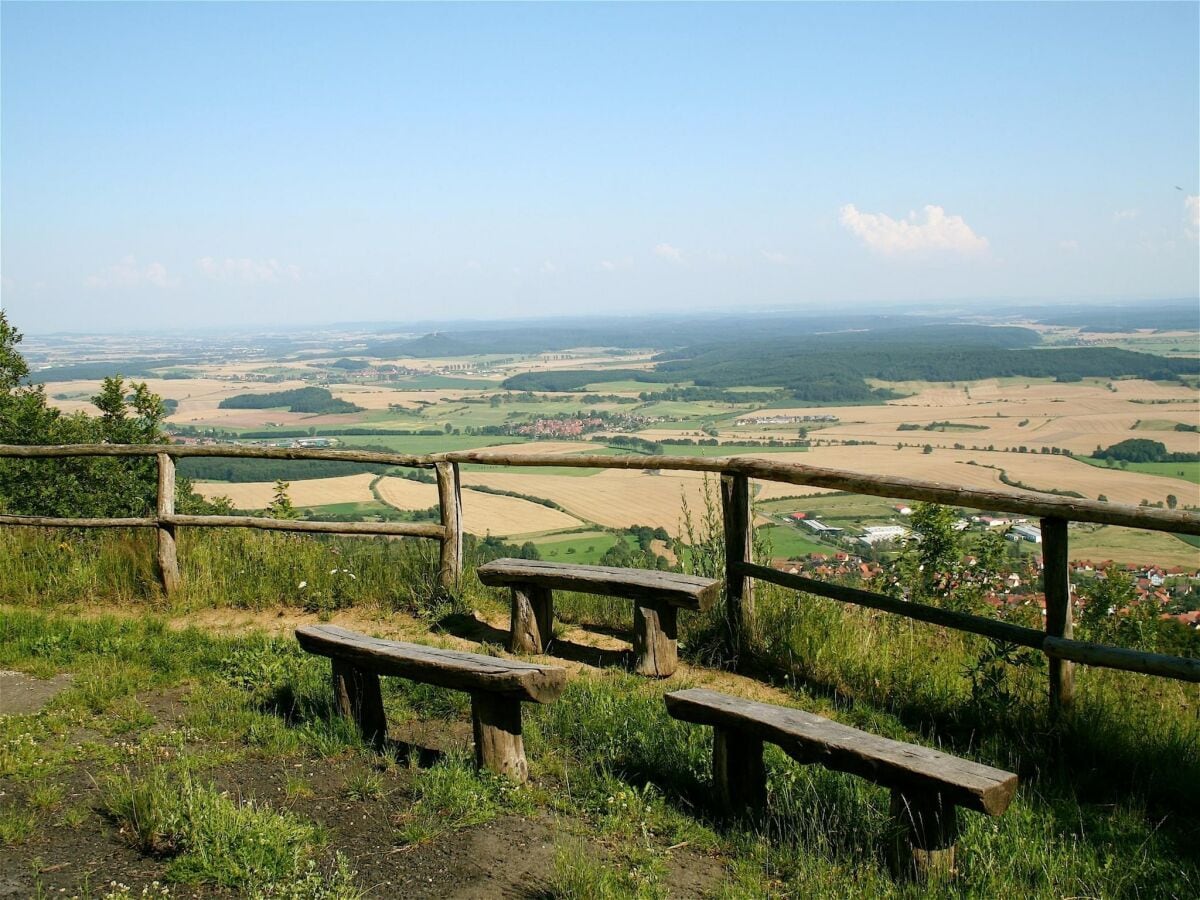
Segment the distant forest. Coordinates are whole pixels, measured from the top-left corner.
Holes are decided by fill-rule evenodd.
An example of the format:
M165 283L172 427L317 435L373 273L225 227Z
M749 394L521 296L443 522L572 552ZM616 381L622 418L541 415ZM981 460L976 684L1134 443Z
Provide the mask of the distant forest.
M218 404L218 408L227 409L269 409L286 407L292 413L333 414L359 412L364 408L347 401L333 397L327 389L314 387L296 389L260 394L244 394L224 399Z
M809 403L857 403L887 400L899 396L888 389L872 388L865 379L888 381L922 380L948 382L1010 376L1047 377L1076 380L1087 377L1138 377L1153 380L1176 380L1182 375L1200 375L1200 360L1167 358L1112 348L1035 349L1037 335L1024 329L962 326L929 326L919 329L851 334L808 335L770 340L711 343L659 355L654 370L585 370L523 373L505 380L504 387L513 390L576 391L588 384L620 379L651 383L693 382L699 387L725 389L744 385L785 389L795 401Z

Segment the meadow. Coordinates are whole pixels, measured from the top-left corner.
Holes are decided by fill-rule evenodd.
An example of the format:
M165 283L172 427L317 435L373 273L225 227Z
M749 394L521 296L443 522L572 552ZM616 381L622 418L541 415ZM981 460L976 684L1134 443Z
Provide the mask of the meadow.
M449 598L435 590L433 546L411 541L357 541L237 532L182 530L184 590L168 603L156 589L149 535L117 531L66 540L34 529L0 529L0 554L16 563L0 570L0 667L41 676L69 675L66 688L41 710L0 717L0 856L6 877L22 896L194 896L342 898L465 896L534 889L543 897L1191 897L1200 892L1200 727L1197 686L1081 667L1076 706L1061 722L1047 718L1044 670L995 664L987 641L765 586L758 591L759 625L737 666L713 653L720 612L681 618L685 664L666 684L633 677L621 668L630 614L625 604L570 595L558 599L558 649L543 659L570 667L570 688L556 704L527 709L525 734L533 779L521 789L470 767L466 696L389 677L383 683L395 750L377 756L332 714L327 661L300 653L290 633L299 624L323 619L384 636L501 654L508 614L505 594L480 587L468 567L461 592ZM660 694L689 685L802 708L884 735L940 748L1020 773L1022 783L1013 807L998 820L965 814L955 882L923 884L893 880L881 853L889 834L888 793L861 779L800 765L768 747L768 813L762 820L728 821L712 804L709 731L667 718Z

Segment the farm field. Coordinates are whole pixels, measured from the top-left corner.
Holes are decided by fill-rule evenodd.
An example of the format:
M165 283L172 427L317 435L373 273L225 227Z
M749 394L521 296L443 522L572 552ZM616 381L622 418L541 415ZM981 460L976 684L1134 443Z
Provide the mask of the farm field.
M313 507L352 503L370 503L375 499L370 487L372 481L376 476L366 473L330 478L296 480L289 485L288 494L295 507ZM227 497L238 510L264 509L271 504L275 491L275 482L207 482L199 481L194 483L195 491L208 499ZM434 500L436 504L436 489Z
M699 427L716 427L721 445L662 445L665 455L705 457L738 455L1010 491L1015 484L1126 503L1164 503L1173 494L1180 506L1200 506L1200 463L1132 464L1124 470L1087 459L1040 453L1041 447L1059 447L1082 455L1133 436L1153 437L1173 452L1200 453L1200 434L1175 431L1175 424L1200 424L1200 400L1194 387L1177 383L1095 378L1065 384L1048 378L1013 377L953 382L906 381L881 384L906 396L881 404L771 406L717 402L584 403L582 391L629 396L670 386L629 380L597 381L574 393L514 393L501 388L503 377L521 371L580 368L633 368L649 365L649 354L613 354L597 349L565 353L396 361L424 373L381 384L352 380L327 366L342 355L273 364L242 362L184 369L200 378L147 380L151 389L180 403L170 422L234 431L366 427L441 431L435 435L345 435L341 443L416 454L475 449L512 453L616 455L633 452L591 440L531 441L519 436L467 434L474 429L598 409L618 415L660 418L635 431L602 433L588 437L634 436L649 441L677 438L710 439ZM523 499L469 492L465 526L475 534L538 535L592 524L615 528L651 524L678 533L685 499L694 512L703 505L704 477L698 473L624 471L549 467L516 468L482 463L463 466L465 483L551 500L567 513ZM891 503L871 498L846 498L821 489L764 482L755 487L760 513L785 515L798 509L849 521L889 521L897 518ZM222 410L217 407L224 397L304 387L310 374L329 373L325 384L334 396L365 407L364 412L340 415L293 414L282 410ZM340 514L376 509L368 475L294 481L289 492L295 505ZM275 484L265 480L246 484L200 483L204 496L229 496L240 509L262 509L270 502ZM398 509L423 509L437 503L433 486L390 478L378 483L384 501ZM99 389L98 380L54 383L55 402L66 411L91 409L88 397ZM838 421L756 426L733 423L758 409L775 415L836 416ZM761 447L739 442L797 438L802 426L816 447ZM1119 553L1130 549L1105 532L1083 549ZM812 540L786 526L771 533L793 545ZM228 380L265 373L286 377L278 382ZM1177 555L1195 549L1176 541L1158 547ZM1003 452L1023 446L1033 452Z
M591 532L560 538L548 536L534 540L542 559L558 562L568 562L582 564L598 564L605 553L622 539L632 544L632 539L605 532Z
M1200 462L1160 462L1128 463L1127 468L1123 469L1119 464L1110 465L1108 460L1085 457L1078 457L1079 461L1104 469L1126 471L1183 479L1200 485Z
M772 455L772 459L861 472L916 478L980 488L1014 490L999 479L1002 468L1010 479L1040 490L1073 490L1095 500L1102 493L1111 501L1138 505L1144 498L1153 503L1164 500L1168 494L1176 495L1181 505L1200 505L1200 489L1190 481L1142 473L1100 469L1067 457L1041 454L974 453L970 451L938 450L928 454L915 447L867 446L848 447L828 446L814 447L806 453L783 453ZM764 488L763 500L783 495L782 487L793 493L804 493L792 486L771 484Z
M758 536L768 540L771 558L790 558L803 557L814 553L831 554L838 549L813 540L806 536L799 528L788 525L771 524L757 528Z
M1167 423L1200 424L1200 400L1189 387L1137 380L1115 381L1111 390L1098 383L1060 384L1048 380L1014 379L1012 385L995 380L956 383L954 387L921 383L890 383L893 389L913 388L914 395L875 406L829 407L802 407L772 410L781 415L829 414L838 416L841 422L828 427L808 426L812 439L865 440L951 447L955 444L1003 449L1025 445L1036 451L1042 446L1057 447L1083 454L1133 436L1132 432L1139 421L1152 418ZM1200 434L1166 431L1154 435L1173 452L1200 452ZM901 424L921 426L944 421L987 429L951 431L898 430ZM728 424L721 433L730 438L763 436L761 432ZM796 430L790 427L771 429L778 435Z
M1089 559L1096 563L1111 560L1119 564L1142 565L1148 560L1163 566L1180 566L1192 571L1200 570L1200 548L1174 535L1159 532L1103 526L1088 526L1072 527L1068 535L1072 560Z
M477 491L463 490L463 526L466 531L481 536L488 534L510 537L578 527L585 523L561 511L519 498L484 493ZM376 490L383 501L398 509L424 509L438 504L437 486L401 478L384 477L376 485Z

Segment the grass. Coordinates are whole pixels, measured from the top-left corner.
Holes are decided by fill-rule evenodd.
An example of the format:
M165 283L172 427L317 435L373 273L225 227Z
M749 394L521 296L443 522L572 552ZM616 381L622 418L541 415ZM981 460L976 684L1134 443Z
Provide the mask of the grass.
M829 493L802 497L763 501L759 506L762 512L770 514L788 514L801 511L813 517L829 520L891 519L899 517L896 507L903 502L858 495Z
M603 555L623 537L608 533L595 533L582 537L576 537L560 540L549 539L536 541L542 559L558 562L569 562L583 564L598 564ZM633 546L636 542L629 536L625 536L625 540Z
M1091 559L1098 562L1110 559L1118 563L1138 565L1150 560L1162 566L1182 566L1193 571L1200 570L1200 551L1185 536L1166 533L1108 526L1085 525L1071 528L1069 540L1072 559Z
M1200 485L1200 461L1192 462L1140 462L1128 463L1125 467L1109 460L1091 457L1077 456L1077 460L1099 468L1107 468L1182 479ZM1196 497L1180 499L1184 503L1195 501Z
M303 507L298 510L304 515L310 515L318 519L328 516L353 516L360 519L394 512L394 508L386 504L375 501L366 501L362 502L349 502Z
M829 555L836 552L838 548L810 539L796 527L787 525L768 525L757 528L757 534L769 542L772 557L788 559L802 557L815 553Z
M403 454L423 455L442 452L476 449L505 444L522 443L526 440L521 437L466 435L361 435L345 436L341 438L344 442L358 446L375 447ZM401 424L396 427L405 428L433 427L419 424L415 425Z
M184 766L179 772L161 766L140 777L127 772L109 781L103 792L103 808L119 827L121 835L140 851L151 855L171 857L164 874L169 880L187 884L208 884L242 888L252 893L261 890L265 884L295 879L324 838L316 827L297 816L254 801L236 802Z
M780 452L802 452L808 448L798 446L782 447L759 446L731 443L715 445L683 445L663 444L663 454L670 456L712 457L758 454ZM794 431L788 439L795 439Z
M1080 667L1076 708L1059 726L1046 718L1044 670L1015 668L1003 674L1004 697L981 695L967 675L988 645L975 638L761 585L753 656L742 662L749 677L692 668L663 684L609 669L574 671L559 702L525 708L525 740L534 780L524 789L475 770L459 749L429 767L381 762L332 714L327 661L301 653L291 639L178 627L153 612L163 601L134 593L121 617L50 609L71 599L58 587L39 595L31 584L14 597L17 576L101 585L88 563L105 572L134 557L116 534L71 556L4 531L4 596L25 605L0 608L0 667L44 674L70 670L75 684L38 715L0 718L0 789L5 791L0 838L16 848L56 822L66 798L56 789L84 770L118 772L97 799L110 824L175 883L220 885L238 894L269 896L287 882L317 878L328 896L353 896L358 887L336 862L337 843L303 812L229 790L223 780L251 766L292 772L276 797L302 801L314 786L301 774L349 760L355 765L340 791L395 810L384 830L396 847L420 848L503 815L548 817L564 826L549 890L556 897L662 897L673 891L673 851L680 845L717 863L716 896L912 897L945 895L942 890L892 881L880 852L889 831L888 792L863 779L798 764L768 747L768 817L756 825L725 820L713 803L710 777L711 731L670 719L660 698L664 689L700 684L813 711L882 735L930 746L1021 773L1022 786L1012 809L997 820L964 813L959 878L949 893L966 897L1182 897L1200 894L1200 863L1193 848L1200 829L1200 698L1194 685ZM370 586L349 601L366 610L395 610L389 622L426 628L405 611L432 607L431 600L397 604L401 581L428 585L433 559L405 554L352 558ZM322 542L274 542L269 535L248 535L245 545L205 532L214 547L191 546L193 560L226 560L235 553L261 567L283 567L286 579L354 551ZM393 724L418 722L439 733L466 725L467 695L387 677L384 699ZM566 593L556 600L562 620L628 628L628 603L595 604ZM685 658L701 660L715 620L689 613L680 617ZM498 620L507 608L503 592L481 589L468 573L460 602ZM151 712L150 695L182 690L188 701L177 722ZM249 601L206 587L187 600L186 608ZM22 568L22 556L41 552L50 569ZM270 579L240 575L256 598ZM219 573L194 568L191 578L220 580Z

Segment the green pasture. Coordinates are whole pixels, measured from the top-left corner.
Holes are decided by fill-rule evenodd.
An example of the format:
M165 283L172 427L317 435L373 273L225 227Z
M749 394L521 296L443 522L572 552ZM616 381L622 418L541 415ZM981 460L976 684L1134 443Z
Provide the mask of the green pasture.
M1076 456L1074 459L1099 468L1111 469L1117 472L1126 471L1177 478L1200 484L1200 461L1192 462L1130 462L1124 468L1117 462L1091 457ZM1189 498L1180 497L1180 503L1192 505L1200 501L1200 496Z
M814 553L829 554L836 551L836 548L813 539L801 531L801 527L786 525L765 525L756 530L757 535L768 542L770 555L774 558L791 558L804 557Z
M608 533L593 533L593 534L557 539L550 537L534 540L542 559L557 562L566 562L582 564L598 564L605 553L622 539L634 547L636 543L631 536L621 536Z
M685 445L663 444L663 455L673 456L696 457L713 457L788 452L803 452L807 448L801 447L781 447L757 446L740 444L700 445Z
M1136 424L1133 430L1144 431L1151 431L1174 432L1178 423L1178 420L1149 419L1141 419Z
M787 515L796 512L805 512L811 517L833 520L889 520L902 518L894 506L904 505L904 501L896 501L863 495L831 493L803 497L787 498L756 503L756 509L765 514Z
M694 385L693 381L686 381L669 383L647 382L626 379L622 380L598 382L587 385L582 390L587 392L602 393L637 393L689 387Z
M372 447L399 453L421 455L454 451L478 449L495 446L522 443L528 440L523 437L511 436L448 434L444 435L352 435L339 437L344 443Z
M1094 563L1110 560L1123 564L1137 565L1156 564L1166 566L1181 566L1193 570L1200 570L1200 549L1182 537L1168 533L1110 526L1089 526L1071 527L1068 537L1069 555L1072 560L1091 559Z
M318 519L330 516L338 517L351 515L363 519L395 512L394 508L378 501L361 501L319 505L298 508L302 514L311 515Z

